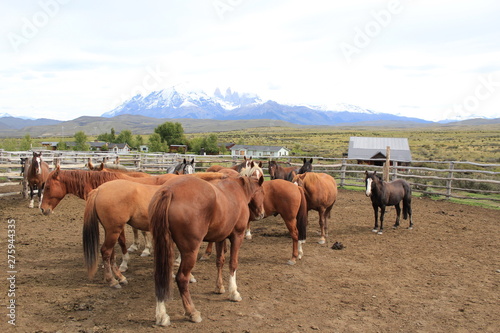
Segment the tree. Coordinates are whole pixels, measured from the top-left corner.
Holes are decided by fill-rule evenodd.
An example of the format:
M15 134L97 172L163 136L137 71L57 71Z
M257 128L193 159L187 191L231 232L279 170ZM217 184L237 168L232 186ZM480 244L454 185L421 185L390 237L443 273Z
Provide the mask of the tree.
M144 141L142 136L140 135L136 135L135 141L136 147L134 147L138 149L141 145L144 145Z
M149 151L154 152L164 152L168 151L168 147L166 142L162 142L162 140L159 134L157 133L153 133L149 138Z
M23 138L21 142L20 149L23 150L30 150L32 147L32 140L29 134L26 134Z
M56 147L57 150L68 150L68 146L67 146L66 142L61 139L58 143Z
M200 152L203 147L205 153L208 154L218 154L220 150L218 145L217 143L218 139L216 134L211 134L207 137L199 138L195 138L190 141L190 149L195 152Z
M185 144L187 140L184 135L184 130L181 124L177 122L175 123L170 122L166 122L155 128L154 132L160 135L161 142L167 143L171 145L178 145Z
M74 150L79 151L87 151L90 149L90 145L88 144L87 143L87 135L82 131L77 131L74 136L75 140L75 145Z
M116 138L116 143L126 143L131 147L135 147L135 144L133 136L131 131L129 130L123 130Z

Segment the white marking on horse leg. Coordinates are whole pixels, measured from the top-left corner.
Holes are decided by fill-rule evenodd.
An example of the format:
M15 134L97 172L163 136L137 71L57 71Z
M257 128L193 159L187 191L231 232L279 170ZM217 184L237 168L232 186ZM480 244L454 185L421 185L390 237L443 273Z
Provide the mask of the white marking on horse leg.
M132 253L138 250L138 247L135 243L131 245L127 250L128 252Z
M320 244L325 244L326 240L325 241L325 237L322 236L318 242Z
M40 209L41 208L41 204L43 199L43 191L40 197L39 196L39 201L38 208Z
M34 208L34 199L31 199L29 204L29 208Z
M128 252L122 257L122 262L119 268L120 272L126 272L128 269L128 261L130 260L130 256Z
M196 283L197 281L195 277L194 277L192 273L190 273L189 282L192 283Z
M162 326L169 326L170 324L170 318L166 312L165 302L161 302L157 301L156 306L156 324Z
M238 302L242 300L240 293L237 291L236 276L236 270L233 275L229 277L229 298L231 301L235 301Z
M181 262L181 257L179 254L174 262L174 267L179 267Z
M143 235L145 243L145 248L142 253L141 255L142 257L149 256L151 253L152 244L151 237L152 237L150 233L146 232L143 232Z
M150 256L150 248L148 248L146 247L141 254L141 257L145 257Z
M383 231L381 230L377 232L378 235L382 235L383 233Z
M252 239L251 230L249 229L248 228L245 232L245 239L250 240Z
M372 229L372 232L377 233L379 231L376 229Z
M302 242L304 242L299 240L298 243L298 258L299 260L302 259L304 252L303 254Z

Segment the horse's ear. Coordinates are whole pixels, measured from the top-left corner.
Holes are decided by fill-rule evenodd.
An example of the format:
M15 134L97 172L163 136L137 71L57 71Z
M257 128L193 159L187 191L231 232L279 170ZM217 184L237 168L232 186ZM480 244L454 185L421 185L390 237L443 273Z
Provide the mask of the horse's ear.
M313 162L313 158L311 158L309 162L310 163L312 164Z
M194 165L195 162L194 157L190 163L192 165Z
M260 187L263 183L264 181L264 177L262 174L259 179L259 185Z
M185 158L183 160L183 164L187 164L187 162Z
M104 169L104 162L102 162L97 170L98 171L100 171Z
M373 175L376 175L376 171L375 172L374 170Z
M305 158L303 158L303 162L304 164L307 163L307 159Z
M262 161L259 161L258 167L259 166L261 169L263 165Z
M253 168L255 165L256 164L252 161L250 164L250 168Z

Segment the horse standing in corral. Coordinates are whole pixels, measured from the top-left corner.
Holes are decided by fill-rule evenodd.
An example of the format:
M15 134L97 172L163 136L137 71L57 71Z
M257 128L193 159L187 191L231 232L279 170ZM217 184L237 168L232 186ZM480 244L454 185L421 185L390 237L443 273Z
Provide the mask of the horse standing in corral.
M409 218L409 229L413 229L411 201L411 187L404 179L398 179L391 182L386 182L374 172L372 174L365 170L365 195L371 198L375 221L374 227L372 231L382 235L383 231L383 225L385 210L386 206L395 206L397 216L396 221L393 227L395 228L399 227L401 211L400 202L403 202L403 217L405 220ZM380 206L380 230L378 227L378 209Z
M23 177L21 181L22 187L22 195L24 199L28 198L28 194L29 188L28 179L27 179L29 167L30 167L30 159L27 157L22 157L24 158L20 158L21 169L20 176L22 176Z
M254 208L253 215L260 217L264 216L262 186L263 176L258 180L248 177L228 177L215 183L207 182L197 178L188 176L169 181L155 193L149 206L149 217L154 240L156 312L156 324L166 326L170 324L170 319L166 311L165 301L170 298L173 263L174 259L174 242L181 254L181 262L175 278L181 297L187 318L194 323L202 320L200 313L195 309L189 290L189 277L195 264L201 241L216 242L217 260L216 292L222 294L225 290L222 279L222 269L225 261L224 250L227 238L231 241L230 255L229 300L240 301L241 297L237 289L236 278L239 250L243 240L246 226L250 216L250 207Z
M244 161L238 164L234 165L230 167L226 167L219 165L213 165L206 170L206 172L218 172L222 170L223 169L231 169L237 171L239 174L241 170L241 169L249 167L249 166L252 161L252 157L251 157L247 159L245 155L244 157Z
M303 165L298 169L297 174L302 174L307 172L311 172L313 171L313 167L312 162L313 164L313 160L311 157L309 161L305 158L303 160Z
M306 234L308 219L307 202L302 188L288 181L280 179L265 181L262 185L264 196L264 209L265 213L264 218L280 214L283 219L292 239L292 257L287 263L291 265L295 264L297 259L301 259L303 255L302 243L306 241ZM210 256L212 252L212 247L213 243L209 243L206 248L205 252L199 260L207 260ZM251 215L245 234L245 239L251 239L252 237L250 230L250 222L256 220Z
M319 217L319 222L321 233L319 244L325 244L326 240L328 227L327 224L330 213L333 206L337 199L337 195L338 191L335 179L330 175L323 173L317 173L310 172L302 174L296 175L293 180L293 182L302 187L304 191L307 202L307 206L308 210L314 210L318 211Z
M34 201L33 197L34 195L34 191L36 188L39 201L39 208L43 198L43 193L44 187L47 177L49 173L49 167L47 163L42 160L42 153L33 152L33 157L30 164L28 169L27 176L28 185L30 189L30 199L29 208L34 208Z

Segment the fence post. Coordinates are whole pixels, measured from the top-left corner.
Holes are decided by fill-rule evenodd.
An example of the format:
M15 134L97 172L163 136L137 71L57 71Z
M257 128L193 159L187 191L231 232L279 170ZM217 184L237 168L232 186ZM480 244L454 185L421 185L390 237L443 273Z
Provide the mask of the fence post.
M340 186L343 187L345 183L346 169L347 165L346 163L346 159L344 158L342 159L341 172L341 179Z
M397 179L397 171L398 163L397 161L393 161L393 171L391 180L393 181Z
M453 175L454 163L452 160L449 165L449 168L448 179L446 182L446 199L450 199L452 190L452 181Z
M387 146L386 149L386 159L383 170L383 177L384 181L388 182L389 180L390 159L390 146Z

